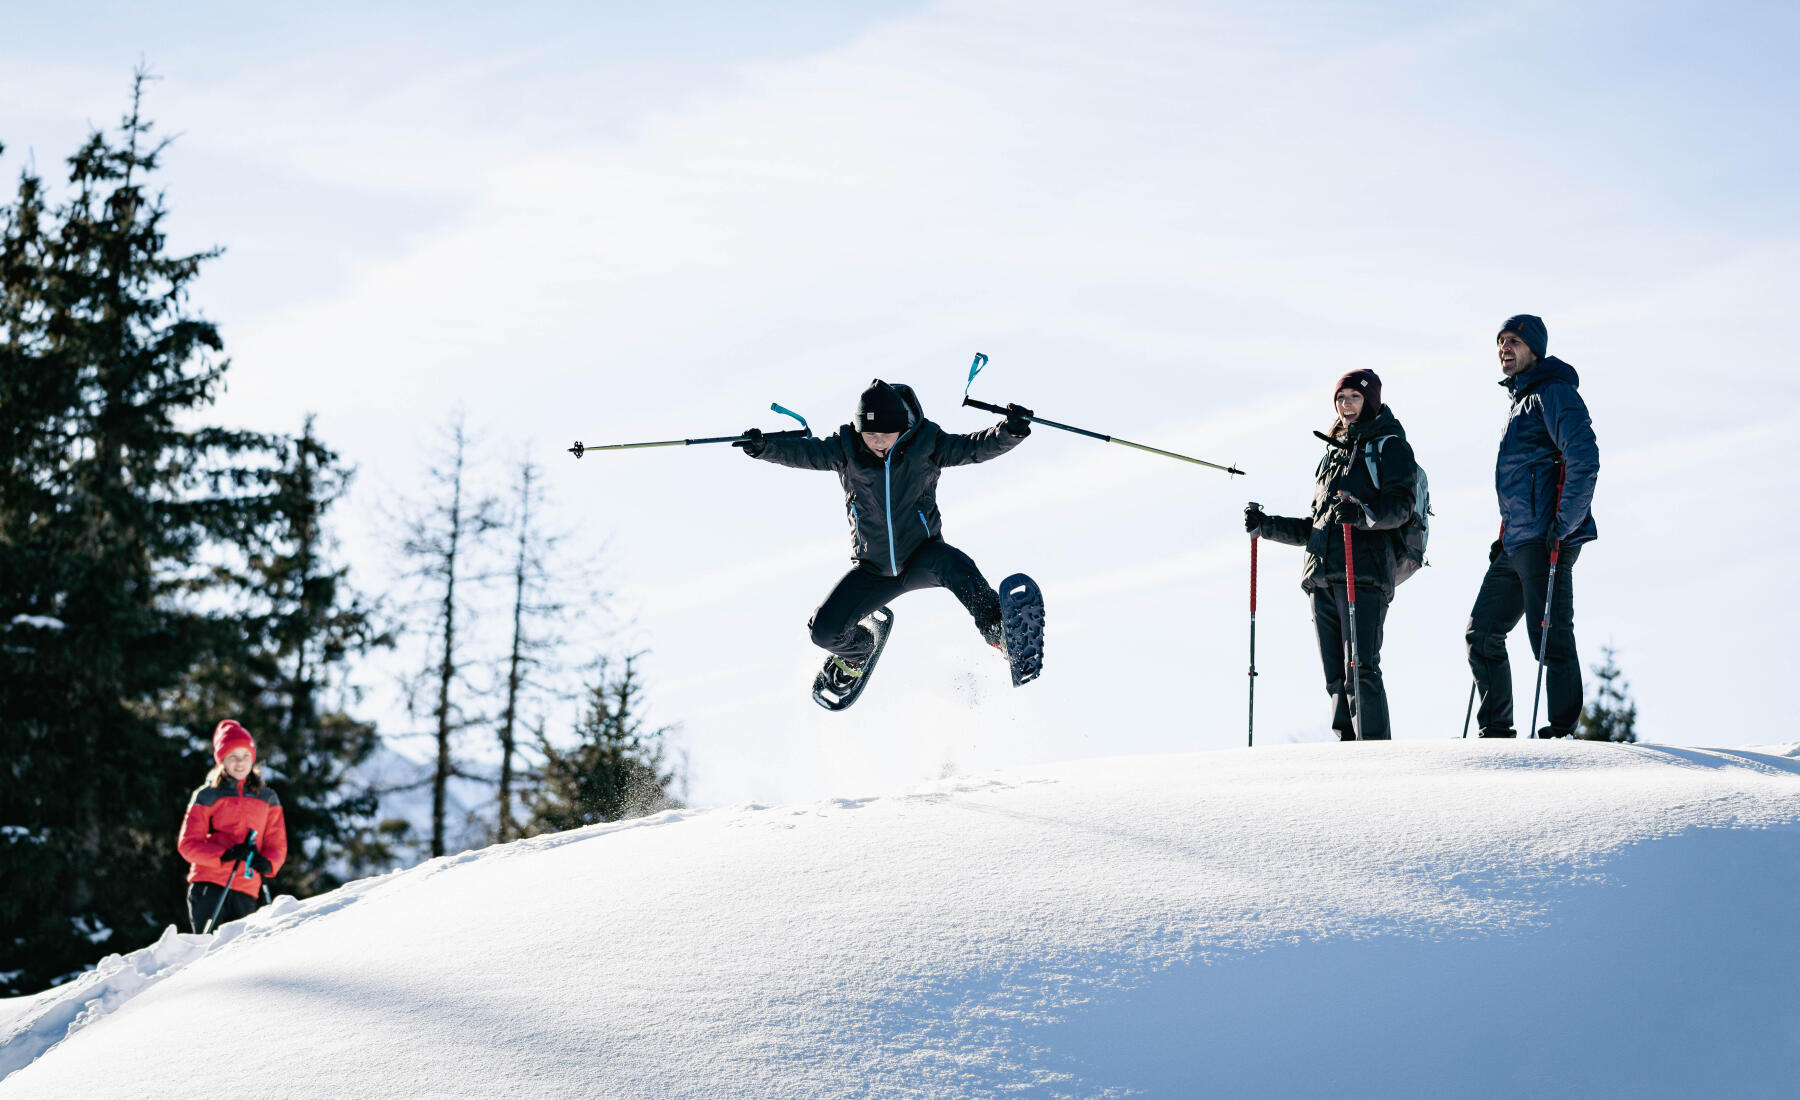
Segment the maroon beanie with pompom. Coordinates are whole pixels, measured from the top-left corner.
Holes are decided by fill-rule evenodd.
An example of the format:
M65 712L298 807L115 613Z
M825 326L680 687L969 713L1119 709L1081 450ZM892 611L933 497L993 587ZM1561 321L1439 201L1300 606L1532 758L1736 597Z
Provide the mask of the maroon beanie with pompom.
M254 763L256 752L256 748L253 738L247 730L234 720L227 719L219 723L215 730L213 741L215 762L222 762L225 756L240 747L249 749Z

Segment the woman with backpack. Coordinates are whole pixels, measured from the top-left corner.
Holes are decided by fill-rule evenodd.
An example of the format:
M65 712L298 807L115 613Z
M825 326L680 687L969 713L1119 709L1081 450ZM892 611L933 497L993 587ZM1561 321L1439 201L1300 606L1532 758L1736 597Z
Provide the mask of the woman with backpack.
M265 879L274 877L284 862L287 850L283 810L273 790L268 787L255 766L256 746L249 732L236 721L228 719L217 724L213 740L215 765L189 802L178 843L179 854L190 863L188 901L190 920L195 933L210 931L215 913L220 924L249 915L254 911Z
M1300 585L1310 596L1328 694L1333 697L1333 726L1340 740L1389 740L1389 718L1380 662L1383 623L1396 583L1411 574L1401 530L1414 515L1417 465L1400 423L1381 401L1381 380L1366 368L1343 375L1332 392L1336 419L1330 434L1314 432L1328 445L1316 471L1315 492L1310 518L1268 516L1254 503L1244 509L1247 532L1306 549ZM1345 567L1345 524L1349 526L1352 570ZM1354 573L1354 615L1345 580ZM1355 669L1351 660L1350 623L1355 622Z

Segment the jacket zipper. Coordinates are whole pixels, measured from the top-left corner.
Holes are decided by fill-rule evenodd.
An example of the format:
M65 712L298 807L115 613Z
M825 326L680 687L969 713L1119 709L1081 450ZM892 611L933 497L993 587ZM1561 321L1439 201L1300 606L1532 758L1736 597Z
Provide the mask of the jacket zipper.
M920 519L925 531L927 537L929 538L931 534L929 524L921 509L917 514Z
M886 519L886 531L890 556L891 575L898 576L897 555L895 549L891 503L891 469L892 449L884 459L884 508Z

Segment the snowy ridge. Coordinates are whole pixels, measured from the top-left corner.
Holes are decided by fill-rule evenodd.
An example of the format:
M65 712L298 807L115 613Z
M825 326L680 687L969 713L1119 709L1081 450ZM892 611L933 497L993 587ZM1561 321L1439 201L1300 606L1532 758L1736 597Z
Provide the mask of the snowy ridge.
M285 900L215 937L171 936L26 1005L0 1049L0 1095L186 1096L194 1067L216 1064L221 1019L253 1037L271 1096L803 1096L1429 1095L1783 1093L1800 1050L1800 1007L1790 993L1800 948L1785 926L1800 896L1800 746L1728 750L1521 741L1288 746L1283 748L1081 762L806 805L682 811L449 857L306 901Z

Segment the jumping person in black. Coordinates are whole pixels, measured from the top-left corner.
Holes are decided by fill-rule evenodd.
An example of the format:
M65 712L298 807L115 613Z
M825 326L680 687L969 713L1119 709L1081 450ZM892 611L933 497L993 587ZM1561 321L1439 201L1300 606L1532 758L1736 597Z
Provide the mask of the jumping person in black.
M1357 370L1342 376L1332 394L1337 417L1316 472L1315 497L1309 518L1268 516L1256 504L1245 508L1246 530L1277 542L1306 547L1301 584L1310 597L1327 690L1333 698L1333 727L1340 739L1387 740L1391 735L1380 657L1386 611L1393 595L1401 552L1398 532L1413 515L1416 462L1401 425L1381 400L1381 379L1371 370ZM1343 531L1345 522L1351 525L1357 600L1356 624L1362 713L1356 713L1358 688L1348 669L1348 609Z
M1010 451L1030 432L1029 410L1020 409L999 425L969 434L949 434L924 416L919 401L910 386L874 380L862 394L854 421L827 438L765 438L753 428L738 445L751 457L795 468L838 472L852 532L854 566L818 607L809 624L813 642L833 655L827 671L841 690L860 679L875 640L861 620L902 593L930 587L947 587L967 609L984 639L1004 654L1000 599L968 555L944 541L935 492L942 467L982 462Z

